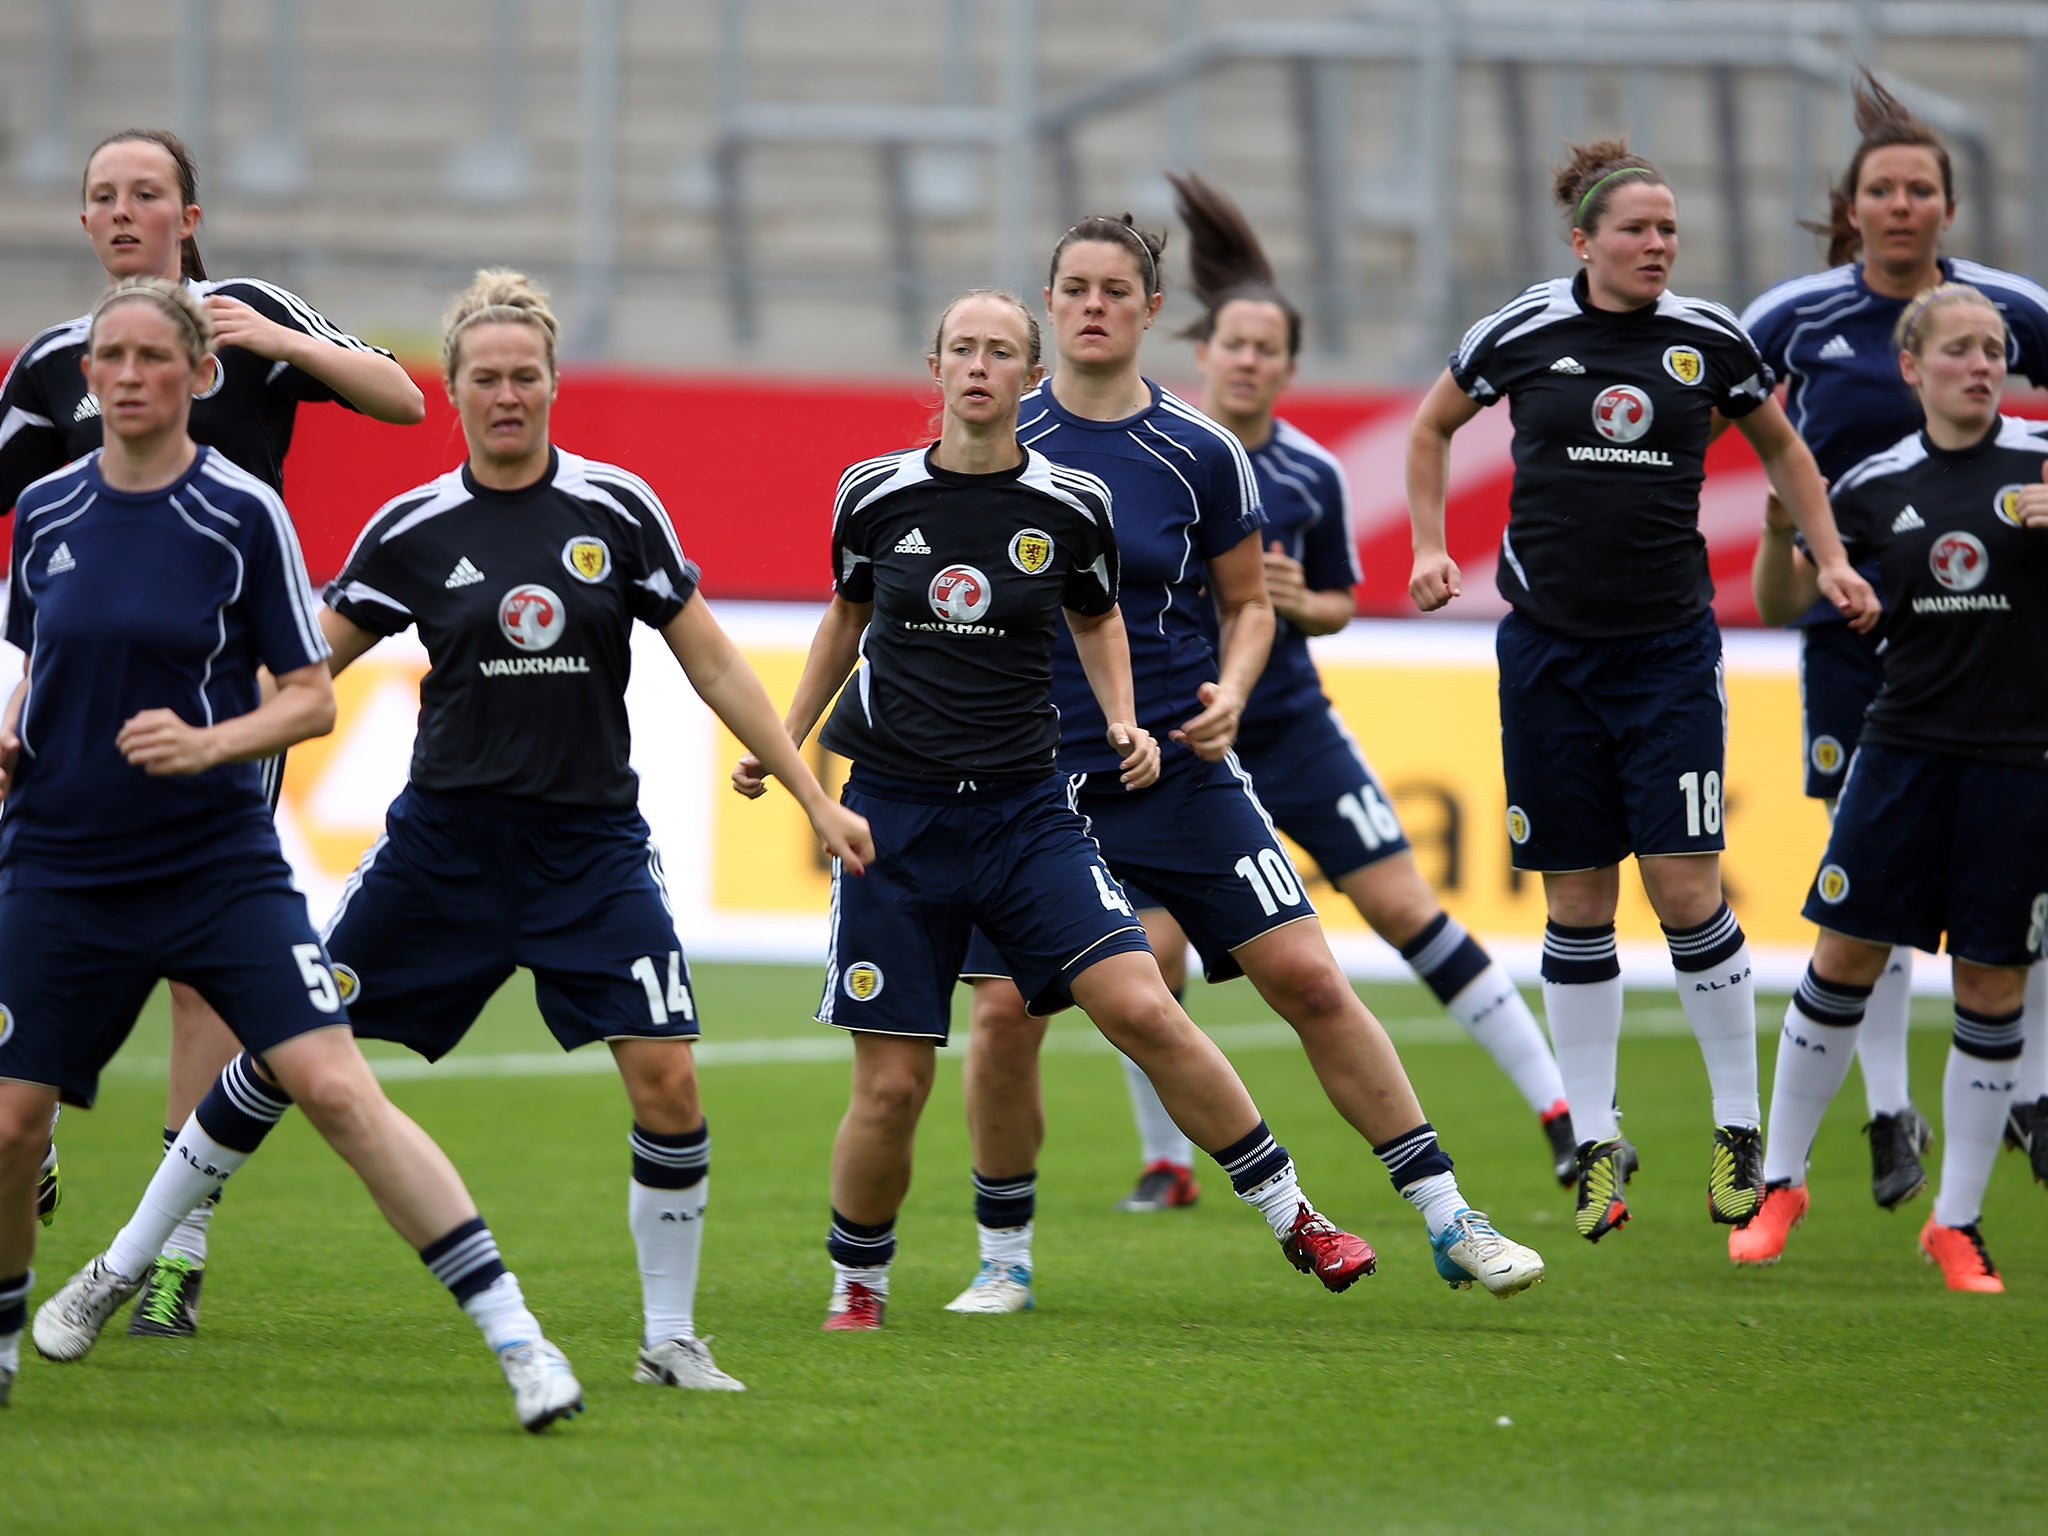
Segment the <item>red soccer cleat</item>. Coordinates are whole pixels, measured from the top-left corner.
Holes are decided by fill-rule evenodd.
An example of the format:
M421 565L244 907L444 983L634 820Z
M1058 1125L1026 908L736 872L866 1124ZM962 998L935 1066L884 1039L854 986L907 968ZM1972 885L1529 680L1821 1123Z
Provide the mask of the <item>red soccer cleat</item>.
M1199 1198L1199 1189L1189 1167L1165 1161L1147 1164L1132 1192L1117 1204L1120 1211L1143 1213L1194 1206Z
M1769 1265L1778 1262L1785 1248L1789 1232L1801 1224L1809 1206L1809 1195L1805 1186L1767 1185L1763 1200L1756 1213L1745 1225L1731 1229L1728 1240L1729 1259L1737 1265Z
M1930 1218L1920 1232L1919 1245L1926 1262L1940 1267L1949 1290L1984 1293L2003 1293L2004 1286L1975 1223L1961 1227L1945 1227Z
M1284 1254L1299 1271L1315 1275L1330 1292L1342 1292L1358 1280L1375 1272L1376 1256L1368 1242L1339 1228L1315 1211L1305 1201L1300 1204L1288 1236L1281 1241Z
M821 1327L823 1331L876 1331L882 1328L886 1300L863 1283L850 1282L843 1298L835 1297L833 1305Z

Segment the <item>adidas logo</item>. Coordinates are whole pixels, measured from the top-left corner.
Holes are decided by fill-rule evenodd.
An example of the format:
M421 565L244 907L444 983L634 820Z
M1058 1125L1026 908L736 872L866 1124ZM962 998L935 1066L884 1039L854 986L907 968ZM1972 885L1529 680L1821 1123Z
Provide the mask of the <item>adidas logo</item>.
M900 539L894 547L894 553L900 554L931 555L933 551L926 541L921 529L914 527L911 531Z
M1890 532L1898 533L1925 528L1925 522L1910 503L1895 519L1890 526Z
M1818 358L1822 360L1838 360L1855 356L1855 350L1849 341L1838 332L1819 349Z
M1588 370L1573 357L1567 356L1556 360L1551 366L1549 371L1554 373L1570 375L1584 375Z
M444 589L454 589L482 582L487 578L465 555L459 561L444 582Z
M68 543L61 542L51 554L45 569L46 575L54 575L69 572L75 569L76 561L68 547Z
M80 400L73 413L73 422L78 423L102 415L95 395L87 393Z

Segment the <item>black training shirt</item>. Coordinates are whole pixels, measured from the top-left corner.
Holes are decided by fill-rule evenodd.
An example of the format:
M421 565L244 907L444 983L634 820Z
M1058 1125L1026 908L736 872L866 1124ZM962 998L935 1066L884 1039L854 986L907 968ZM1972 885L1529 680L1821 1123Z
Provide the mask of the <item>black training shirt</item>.
M885 775L916 779L989 781L1039 779L1053 772L1061 718L1052 701L1052 651L1063 608L1088 616L1106 614L1116 603L1118 570L1108 488L1095 476L1051 462L1035 450L1015 469L988 475L962 475L936 468L922 448L857 463L843 475L837 495L832 540L835 589L847 602L875 605L861 644L862 665L848 682L820 739L827 748Z
M2018 525L2013 502L2023 486L2040 483L2048 453L2048 425L2005 416L1978 444L1958 452L1939 449L1919 432L1850 470L1832 489L1835 515L1851 559L1860 564L1874 556L1887 612L1883 686L1869 710L1861 739L1926 751L2048 768L2048 531Z
M1699 494L1714 409L1734 420L1769 400L1774 377L1732 314L1720 305L1667 292L1652 305L1621 313L1591 306L1584 273L1534 286L1470 329L1448 365L1456 384L1482 406L1508 398L1513 426L1514 480L1497 573L1499 591L1519 612L1549 629L1585 639L1669 632L1706 612L1713 595L1705 542L1698 530Z
M88 392L81 367L89 326L88 315L42 331L19 352L0 388L0 514L13 504L25 486L103 445L103 429L98 403ZM326 384L295 366L232 346L217 351L218 366L212 385L193 402L189 430L195 442L218 449L229 460L279 492L298 403L332 401L347 405ZM269 319L342 348L391 355L339 329L297 295L257 279L237 278L190 282L191 293L202 299L216 293L248 304Z
M424 681L411 781L425 789L475 790L576 807L628 808L638 799L625 701L633 620L660 628L676 616L698 586L698 569L682 554L666 511L647 484L625 470L556 450L542 479L515 492L477 485L465 465L386 504L366 527L325 597L332 609L365 630L388 636L416 624L432 665Z

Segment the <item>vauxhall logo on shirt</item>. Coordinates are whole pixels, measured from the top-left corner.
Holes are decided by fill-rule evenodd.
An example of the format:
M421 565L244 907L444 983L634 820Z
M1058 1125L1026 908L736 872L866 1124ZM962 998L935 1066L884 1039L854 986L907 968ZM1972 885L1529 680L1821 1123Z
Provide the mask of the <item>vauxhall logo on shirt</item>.
M1930 571L1948 594L1914 598L1912 612L1930 614L2010 611L2010 603L2004 594L1976 592L1988 576L1990 561L1986 545L1972 533L1956 531L1937 537L1929 551Z
M589 672L588 662L581 656L542 656L560 640L566 628L567 614L561 598L553 590L532 582L512 587L499 602L497 615L501 633L523 656L487 659L479 663L479 671L486 677L523 676Z
M1664 451L1620 446L1634 443L1649 431L1656 413L1648 393L1634 385L1618 384L1602 388L1594 398L1591 415L1594 430L1612 446L1569 445L1566 451L1571 462L1610 463L1663 467L1671 467L1670 456Z
M962 562L948 565L930 580L927 595L929 606L942 623L906 623L905 627L914 631L1000 637L1006 633L1003 629L978 623L989 611L994 597L989 577L976 567Z

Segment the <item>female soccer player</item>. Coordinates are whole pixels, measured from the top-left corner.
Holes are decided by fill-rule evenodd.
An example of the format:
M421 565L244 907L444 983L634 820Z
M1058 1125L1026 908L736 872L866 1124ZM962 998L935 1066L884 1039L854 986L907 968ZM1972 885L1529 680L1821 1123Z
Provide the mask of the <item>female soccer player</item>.
M1062 722L1052 703L1054 632L1067 628L1099 713L1118 793L1143 791L1159 774L1159 747L1139 722L1117 589L1120 552L1105 485L1019 444L1018 401L1042 376L1037 323L1013 296L980 290L957 299L940 317L929 365L944 399L938 442L855 464L839 484L832 542L836 593L815 637L786 722L799 742L838 693L821 741L854 764L844 799L872 821L881 855L861 880L834 863L831 946L819 1019L854 1032L853 1098L833 1146L830 1252L836 1279L825 1329L870 1330L883 1324L897 1213L909 1186L914 1133L948 1029L950 993L977 924L1045 1014L1078 1004L1114 1044L1145 1065L1186 1133L1222 1164L1239 1196L1265 1216L1291 1262L1339 1292L1375 1267L1371 1248L1318 1215L1231 1066L1168 994L1127 901L1053 773ZM767 764L750 755L734 771L735 788L758 796Z
M1938 253L1956 208L1950 155L1938 135L1867 75L1854 93L1859 145L1830 201L1828 270L1781 284L1759 297L1741 317L1766 360L1787 383L1786 410L1827 478L1836 481L1857 463L1920 429L1921 407L1901 380L1891 335L1912 296L1947 280L1965 281L1989 296L2005 317L2010 369L2048 381L2048 292L2024 277ZM1806 793L1833 805L1881 677L1882 628L1860 635L1843 624L1831 604L1820 601L1802 614L1782 596L1792 579L1790 523L1773 511L1759 548L1755 579L1760 612L1768 622L1792 622L1800 633ZM1889 1210L1926 1187L1921 1157L1931 1134L1910 1099L1907 1054L1912 948L1897 949L1866 1008L1856 1050L1863 1069L1875 1200ZM2031 973L2027 1036L2011 1123L2010 1140L2030 1151L2036 1175L2048 1181L2048 1138L2035 1140L2032 1129L2048 1110L2048 967Z
M117 282L87 320L85 376L105 418L106 446L25 490L17 502L6 638L27 652L27 673L0 719L0 1004L0 1401L16 1373L35 1236L33 1188L56 1102L85 1106L159 976L178 976L201 992L364 1181L386 1216L478 1323L512 1384L519 1419L532 1430L580 1409L581 1392L562 1354L543 1338L455 1171L433 1141L385 1099L350 1035L340 988L281 855L255 763L333 726L327 655L288 514L275 492L187 433L191 397L206 385L210 319L186 287L146 276ZM111 1313L138 1288L159 1246L116 1242L38 1309L37 1350L56 1361L82 1358ZM239 1163L234 1136L282 1110L279 1090L261 1086L227 1110L227 1146L187 1136L180 1149L224 1177ZM275 675L275 694L259 703L258 665Z
M201 215L195 165L181 140L164 130L130 130L114 134L93 150L83 171L81 222L110 283L141 274L184 282L207 310L216 338L209 376L191 407L190 435L278 493L299 402L333 401L383 421L410 425L424 419L421 392L389 354L339 330L294 293L251 278L207 279L195 236ZM102 412L80 369L88 320L82 317L40 332L19 354L0 388L0 510L12 506L25 486L101 445ZM167 1093L165 1145L238 1047L233 1035L192 988L173 981L171 1063ZM136 1335L189 1336L195 1331L207 1249L208 1204L180 1224L153 1267L129 1330ZM46 1158L39 1198L46 1221L53 1215L59 1192L54 1142ZM262 765L266 793L274 807L281 784L282 757Z
M1508 976L1443 908L1417 868L1392 803L1325 694L1309 650L1307 637L1339 631L1352 617L1359 570L1342 467L1328 451L1274 412L1296 371L1302 329L1300 313L1280 290L1257 236L1233 200L1197 176L1173 177L1181 218L1191 231L1193 286L1205 311L1189 330L1204 388L1200 409L1236 434L1251 460L1267 521L1264 571L1277 622L1273 648L1240 720L1237 755L1276 825L1308 851L1331 884L1343 892L1516 1084L1549 1139L1555 1177L1569 1186L1577 1177L1576 1141L1556 1064L1540 1027ZM1124 1065L1144 1147L1145 1169L1122 1210L1153 1210L1189 1203L1194 1192L1188 1150L1143 1074L1127 1058ZM1146 905L1142 917L1171 989L1184 983L1186 941L1164 910Z
M1924 407L1924 428L1849 470L1832 492L1836 519L1853 556L1875 559L1888 612L1883 684L1867 716L1804 916L1821 927L1810 966L1785 1016L1772 1099L1762 1208L1746 1229L1729 1234L1733 1262L1774 1263L1809 1207L1805 1160L1825 1109L1845 1078L1866 1006L1895 945L1934 950L1945 932L1953 966L1956 1023L1943 1083L1945 1145L1934 1210L1918 1241L1951 1290L2002 1291L1977 1223L2015 1082L2027 972L2043 958L2048 904L2048 427L1998 414L2011 342L1998 303L1972 286L1945 282L1907 305L1894 338L1900 370Z
M484 270L451 307L443 328L443 373L469 449L466 465L393 500L366 526L319 615L337 673L383 638L417 625L430 655L411 777L350 883L325 937L358 1036L400 1042L433 1061L452 1049L518 965L533 971L541 1014L565 1050L602 1039L619 1065L633 1113L628 1218L641 1272L644 1321L636 1381L715 1390L743 1390L695 1335L694 1310L710 1152L689 1043L700 1033L697 1010L648 829L638 812L624 696L635 620L658 629L712 710L784 779L832 854L859 869L873 852L864 823L826 796L781 728L759 681L712 617L659 499L633 474L558 450L550 441L557 325L543 294L518 273ZM136 1220L188 1208L210 1191L206 1157L167 1156ZM183 1134L211 1134L218 1101L261 1090L251 1059L238 1057Z
M1543 1276L1540 1256L1504 1238L1470 1207L1386 1035L1342 974L1270 821L1231 751L1243 709L1264 664L1275 624L1265 585L1258 481L1239 439L1141 374L1139 348L1163 301L1159 264L1164 242L1119 219L1088 218L1066 232L1053 250L1045 295L1060 365L1056 377L1023 400L1019 438L1056 463L1097 474L1115 495L1139 724L1165 740L1159 784L1141 794L1124 792L1077 654L1062 645L1054 659L1054 698L1061 712L1060 768L1112 871L1166 908L1200 951L1212 982L1244 974L1297 1033L1330 1101L1380 1156L1395 1186L1425 1217L1438 1274L1455 1287L1478 1282L1500 1297L1524 1290ZM976 943L965 967L974 984L972 1047L964 1070L982 1263L960 1309L1008 1311L1028 1305L1028 1243L1043 1122L1036 1062L1045 1027L991 946Z
M1548 914L1542 972L1550 1029L1580 1139L1576 1229L1594 1242L1629 1218L1622 1191L1634 1161L1618 1134L1613 1105L1623 1001L1613 928L1621 858L1633 852L1669 944L1683 1005L1707 1063L1715 1120L1708 1186L1712 1219L1736 1225L1752 1217L1762 1194L1754 998L1746 941L1719 884L1726 705L1705 548L1696 523L1704 453L1719 418L1736 419L1817 554L1821 589L1841 611L1866 627L1877 611L1869 585L1846 564L1811 457L1771 397L1772 374L1732 314L1667 290L1678 241L1675 198L1659 171L1618 142L1577 146L1555 183L1581 273L1537 285L1472 328L1420 405L1411 433L1407 472L1415 552L1410 594L1428 612L1459 596L1461 574L1446 550L1444 504L1451 436L1488 404L1511 401L1515 476L1496 580L1511 609L1497 633L1508 824L1514 867L1542 873Z

